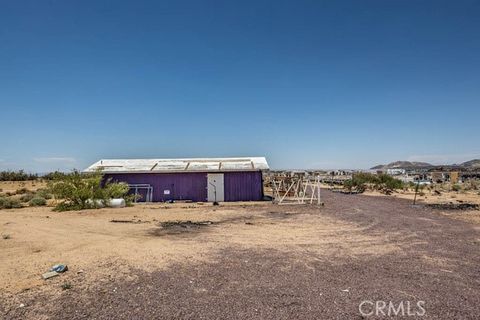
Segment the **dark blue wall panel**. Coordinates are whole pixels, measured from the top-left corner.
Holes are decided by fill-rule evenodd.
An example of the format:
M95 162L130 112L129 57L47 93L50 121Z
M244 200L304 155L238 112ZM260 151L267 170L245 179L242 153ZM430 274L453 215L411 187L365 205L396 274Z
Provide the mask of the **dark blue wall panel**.
M112 178L113 181L125 182L129 184L150 184L153 188L153 202L173 200L189 200L201 202L207 201L207 173L203 172L198 173L194 172L186 172L184 173L138 173L108 174L104 175L106 179ZM244 172L224 172L224 179L225 201L257 201L262 200L263 196L262 172L258 171L254 172L246 171ZM169 190L171 194L165 194L163 190ZM139 200L144 201L145 199Z

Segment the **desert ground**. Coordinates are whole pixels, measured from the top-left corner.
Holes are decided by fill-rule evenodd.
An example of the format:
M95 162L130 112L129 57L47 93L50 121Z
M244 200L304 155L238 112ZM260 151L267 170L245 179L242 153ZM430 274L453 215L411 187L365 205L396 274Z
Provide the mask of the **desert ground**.
M480 312L480 220L459 218L463 216L479 217L479 211L448 212L421 205L413 206L410 200L393 197L336 194L323 189L322 196L325 206L305 205L275 205L267 202L212 205L191 203L137 205L125 208L76 211L57 213L46 207L0 210L0 233L9 237L0 238L0 314L2 319L194 319L205 318L264 319L363 319L358 308L361 301L425 302L425 319L475 319ZM40 275L57 263L66 263L70 270L56 277L44 281Z
M417 194L416 203L422 204L443 203L471 203L480 204L480 195L478 191L474 191L456 192L452 191L446 192L441 192L440 194L436 194L430 191L425 191L421 194ZM378 191L367 190L363 195L376 196L384 196L405 199L409 200L413 203L415 197L415 193L413 190L403 191L394 191L391 195L386 195Z
M0 192L13 192L19 189L24 188L33 191L37 190L41 188L45 188L48 184L44 181L35 181L29 180L27 181L0 181Z

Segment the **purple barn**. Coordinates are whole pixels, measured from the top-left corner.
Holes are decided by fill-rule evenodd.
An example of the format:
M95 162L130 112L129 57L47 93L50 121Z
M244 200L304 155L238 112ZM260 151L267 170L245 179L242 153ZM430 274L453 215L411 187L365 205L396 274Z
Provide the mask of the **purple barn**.
M263 199L263 187L262 170L269 170L266 159L262 157L243 158L203 158L181 159L109 159L101 160L88 167L85 172L100 170L105 174L105 178L115 181L128 183L132 192L141 196L139 201L156 202L175 200L189 200L198 202L249 201L258 201Z

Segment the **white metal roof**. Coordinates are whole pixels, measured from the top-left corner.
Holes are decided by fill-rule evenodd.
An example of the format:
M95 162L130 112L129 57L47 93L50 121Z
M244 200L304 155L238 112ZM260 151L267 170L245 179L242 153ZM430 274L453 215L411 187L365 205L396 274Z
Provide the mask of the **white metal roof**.
M99 170L105 173L149 173L172 172L212 172L235 171L247 171L268 170L269 167L265 157L240 157L238 158L197 158L175 159L102 159L85 169L84 172L92 172Z

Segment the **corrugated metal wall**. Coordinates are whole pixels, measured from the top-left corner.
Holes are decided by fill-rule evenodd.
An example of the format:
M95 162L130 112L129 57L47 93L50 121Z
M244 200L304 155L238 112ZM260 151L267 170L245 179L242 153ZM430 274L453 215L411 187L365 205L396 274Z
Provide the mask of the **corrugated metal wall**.
M150 184L153 188L153 201L183 200L206 201L207 197L207 182L205 173L134 173L130 174L110 174L106 175L106 178L112 177L116 181L126 182L130 184ZM164 190L169 190L171 194L165 194Z
M224 179L225 201L258 201L262 200L263 196L263 189L262 174L260 171L252 172L247 171L243 172L228 172L224 173Z
M153 201L184 200L189 200L201 202L207 201L207 173L203 172L197 173L142 173L120 174L106 174L105 179L111 178L115 181L126 182L130 184L150 184L153 188ZM224 172L224 179L225 201L257 201L262 200L263 196L262 172L258 171L254 172L244 171L246 172ZM165 194L164 190L169 190L170 194ZM144 201L145 199L139 200Z

